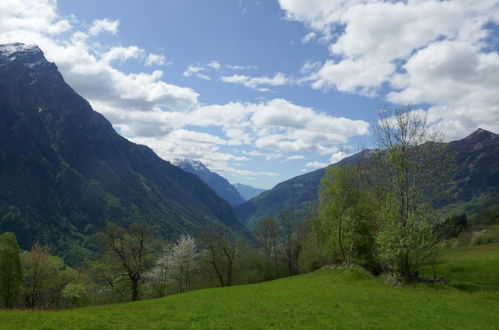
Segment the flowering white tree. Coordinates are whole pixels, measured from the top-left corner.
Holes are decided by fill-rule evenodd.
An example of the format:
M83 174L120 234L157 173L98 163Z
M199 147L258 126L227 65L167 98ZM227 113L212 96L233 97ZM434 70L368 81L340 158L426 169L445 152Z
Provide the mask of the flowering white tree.
M160 298L166 294L166 287L170 279L171 273L174 267L174 261L173 247L169 245L163 249L161 256L157 259L155 267L147 274L150 281L153 286L157 291Z
M182 234L172 248L173 260L173 265L174 271L172 275L177 280L178 286L178 290L182 292L190 289L191 283L192 271L196 268L199 253L198 253L195 239L191 236L187 234Z
M167 284L173 281L177 282L178 291L183 292L189 290L191 286L192 271L196 268L198 260L198 253L195 239L191 236L187 234L182 234L174 245L170 245L164 248L161 255L158 259L154 268L148 273L148 277L152 285L157 291L159 296L164 296L166 293Z

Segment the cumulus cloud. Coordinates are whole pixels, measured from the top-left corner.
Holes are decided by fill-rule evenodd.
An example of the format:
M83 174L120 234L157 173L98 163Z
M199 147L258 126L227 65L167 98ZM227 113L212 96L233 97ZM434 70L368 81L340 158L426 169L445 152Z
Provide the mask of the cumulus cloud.
M250 171L242 165L252 157L264 157L268 159L285 158L290 153L313 152L325 155L337 151L336 144L344 143L353 136L366 134L369 126L366 122L333 117L314 109L297 105L283 99L276 99L254 103L231 102L219 105L199 105L198 94L191 89L166 82L163 71L127 73L116 67L117 63L134 60L144 65L160 65L165 63L165 58L161 55L149 53L138 46L107 43L103 45L99 39L101 33L105 32L118 35L119 22L106 19L96 20L89 28L78 25L78 19L74 20L75 27L67 20L58 15L55 0L8 0L0 2L0 43L19 42L38 44L49 61L55 62L68 83L91 103L94 109L104 114L120 133L136 142L149 145L161 156L168 160L179 157L199 159L215 170L233 175L248 176L276 176L274 172ZM251 88L264 88L290 83L292 79L279 72L273 77L247 77L242 84ZM202 66L191 66L187 68L185 75L203 74L206 70L222 70L222 64L214 61ZM236 152L240 146L244 146L248 154Z
M126 73L113 67L114 61L125 61L131 59L144 59L146 52L137 46L121 47L123 46L108 47L106 51L102 51L103 47L93 41L94 36L75 28L71 31L60 26L69 26L57 15L56 1L46 0L11 0L0 2L0 14L7 19L1 19L0 43L19 42L39 45L44 52L48 60L55 62L68 83L78 92L88 99L97 111L101 111L100 106L110 112L118 113L131 109L143 111L151 111L160 107L184 111L197 105L198 94L191 89L170 84L162 80L163 72L158 70L151 73ZM92 34L97 34L102 31L117 33L119 21L103 20L95 20L90 29ZM60 36L63 31L68 37ZM28 9L32 5L36 10Z
M166 60L165 56L159 54L149 53L145 61L145 63L147 66L158 65L164 65L166 64Z
M188 77L194 76L201 79L206 80L210 80L212 79L208 76L209 75L202 73L206 71L206 68L199 65L189 65L185 71L184 70L183 76Z
M342 151L339 151L334 153L333 153L330 158L330 162L333 164L334 164L342 160L343 159L348 157L352 155L353 154Z
M214 60L210 62L209 61L208 66L216 70L217 70L221 68L221 64L217 61Z
M392 102L400 103L429 104L429 115L435 124L440 126L449 138L458 138L479 127L486 127L495 131L499 130L499 93L496 93L497 75L499 68L497 48L490 29L498 23L499 2L483 0L444 1L430 0L409 1L319 0L279 0L281 8L285 11L287 19L303 22L314 33L321 34L329 43L328 49L332 58L325 61L322 67L311 69L307 80L313 88L322 89L334 88L340 91L370 96L381 96Z
M128 47L113 47L108 51L102 54L101 57L102 61L109 64L111 61L118 60L122 62L132 58L137 59L145 56L145 51L137 46L132 46Z
M306 168L312 169L316 169L325 167L330 164L321 162L315 161L311 162L307 162L305 165Z
M96 36L102 32L107 32L115 35L118 31L119 24L119 20L112 21L108 19L101 19L99 20L94 20L88 31L90 35Z
M279 86L293 83L294 80L279 72L273 77L268 77L264 76L258 77L252 77L244 75L221 76L221 81L228 83L240 84L248 88L254 89L263 92L271 90L267 87L261 87L264 86Z
M316 39L317 39L317 33L313 31L308 33L302 38L301 42L305 44L310 42Z
M122 133L139 143L146 143L165 159L172 159L177 157L198 159L225 174L230 173L228 162L244 162L253 157L263 157L268 160L280 159L297 160L304 159L303 155L288 155L305 152L310 152L322 155L328 155L338 151L338 146L347 142L352 136L368 134L369 124L363 121L334 117L319 112L311 108L300 106L283 99L275 99L259 103L248 103L232 102L222 105L213 105L201 106L186 112L176 111L163 111L159 110L148 112L133 110L117 113L104 111L104 113ZM227 150L238 145L250 149L237 152ZM217 136L199 131L208 129L221 131Z

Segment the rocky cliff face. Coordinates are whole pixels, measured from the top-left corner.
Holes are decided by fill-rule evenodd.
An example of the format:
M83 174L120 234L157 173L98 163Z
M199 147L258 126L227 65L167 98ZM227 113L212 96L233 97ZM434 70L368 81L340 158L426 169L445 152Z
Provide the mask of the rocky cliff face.
M61 240L77 239L101 229L107 220L126 223L143 220L150 222L156 230L168 238L183 232L194 232L215 224L223 224L236 231L247 235L247 231L234 215L229 205L196 176L186 172L161 159L148 147L135 144L118 135L108 121L98 113L66 83L54 64L47 61L38 47L20 44L0 45L0 231L14 231L24 248L36 240L57 245Z

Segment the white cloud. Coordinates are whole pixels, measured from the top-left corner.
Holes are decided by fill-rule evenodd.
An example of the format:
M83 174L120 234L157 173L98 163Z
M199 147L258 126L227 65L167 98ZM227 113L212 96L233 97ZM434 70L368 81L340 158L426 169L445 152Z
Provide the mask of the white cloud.
M335 87L338 91L349 92L363 91L367 89L379 87L383 82L387 80L394 71L396 67L393 63L381 63L367 59L355 60L347 59L336 63L331 60L327 60L320 70L311 76L314 81L311 86L317 89Z
M343 159L348 157L352 155L352 154L344 152L345 151L339 151L334 153L333 153L330 158L331 165L332 164L334 164L342 160Z
M189 65L186 70L185 70L183 74L185 77L189 77L193 75L194 74L198 73L205 70L203 67L196 65Z
M305 165L306 168L316 169L325 167L329 165L329 164L321 162L315 161L313 162L307 162Z
M313 31L308 33L302 38L302 43L305 44L310 42L316 39L317 39L317 33Z
M75 28L71 31L59 29L61 20L57 14L56 2L49 0L34 1L28 0L11 0L6 2L2 1L0 5L2 17L15 17L15 20L1 20L0 43L20 42L39 45L49 61L55 62L67 82L93 105L96 110L101 111L100 106L108 112L121 113L133 109L143 111L152 111L156 108L160 107L185 111L197 105L198 94L191 89L170 84L161 80L163 72L158 70L151 73L139 73L127 74L113 67L113 61L118 60L123 61L132 58L143 59L145 51L136 46L122 47L107 47L108 51L102 53L103 46L91 40L91 36ZM101 20L93 22L95 29L114 31L118 21ZM66 32L68 37L53 36L53 31ZM36 11L27 9L28 5L33 5ZM19 8L27 10L19 12Z
M304 74L308 74L312 72L316 71L321 67L321 63L318 61L306 61L300 70L300 73Z
M279 86L293 83L295 81L290 78L279 72L272 78L264 76L260 77L251 77L244 75L221 76L221 80L224 82L244 85L246 87L257 90L263 92L269 91L269 88L261 86Z
M145 61L145 63L147 66L158 65L165 65L166 63L166 59L163 55L151 53L149 53Z
M218 62L214 60L210 62L209 61L208 66L216 70L220 69L221 68L221 64Z
M305 159L305 156L301 155L291 155L293 156L289 156L285 159L290 160L298 160Z
M226 65L226 67L232 70L247 70L258 69L258 67L257 66L249 65Z
M0 2L0 43L20 42L39 45L49 61L55 62L67 82L79 93L89 101L96 111L102 112L122 134L136 142L149 145L164 158L169 159L178 157L200 159L213 169L244 176L277 175L272 172L252 171L242 168L237 162L246 162L252 157L264 157L271 159L272 155L307 152L330 154L337 150L336 144L344 143L353 136L366 134L369 126L366 122L333 117L309 108L297 105L283 99L275 99L258 103L231 102L223 105L199 105L197 93L191 89L171 84L165 81L163 71L126 73L114 66L119 61L134 59L145 65L161 64L165 57L149 53L137 46L101 44L99 33L106 32L117 34L119 21L97 20L88 30L78 25L74 26L57 14L56 2L51 0L10 0ZM247 77L245 85L255 88L262 88L290 83L292 79L279 72L273 77ZM186 71L193 75L216 69L214 63L210 66L191 66ZM253 155L232 152L238 146L245 146Z
M24 1L12 0L4 0L0 2L0 33L3 35L8 35L12 40L25 34L35 35L42 30L44 34L52 36L57 35L70 29L71 25L68 20L59 18L56 10L55 1L51 0L29 0Z
M281 7L285 12L287 19L300 21L313 30L309 33L321 33L320 39L328 41L331 58L325 61L321 68L314 68L306 79L312 87L321 89L334 88L340 91L370 96L376 96L389 90L384 96L390 101L400 103L421 103L430 105L429 114L434 123L444 130L448 138L458 138L479 127L486 127L495 131L499 130L499 98L497 91L497 74L499 67L496 38L490 38L494 33L488 23L499 24L499 0L477 0L446 1L428 0L393 1L389 0L367 1L363 0L279 0Z
M91 26L88 31L90 35L94 36L99 34L102 32L107 32L116 35L118 31L119 21L119 20L112 21L108 19L101 19L99 20L94 20Z
M109 63L115 60L118 60L122 62L132 58L137 59L145 56L145 51L136 46L131 46L129 47L113 47L108 51L102 54L101 58L105 63Z
M211 80L211 79L207 74L201 73L206 71L206 68L199 65L189 65L183 74L185 77L189 77L194 76L201 79L206 80Z

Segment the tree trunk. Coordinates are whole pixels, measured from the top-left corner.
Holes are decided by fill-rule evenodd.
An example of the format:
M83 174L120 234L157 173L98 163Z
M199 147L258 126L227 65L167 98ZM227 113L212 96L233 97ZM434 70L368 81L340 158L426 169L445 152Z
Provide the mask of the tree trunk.
M135 277L131 277L130 280L131 280L132 288L132 301L136 301L138 300L139 290L139 279Z

